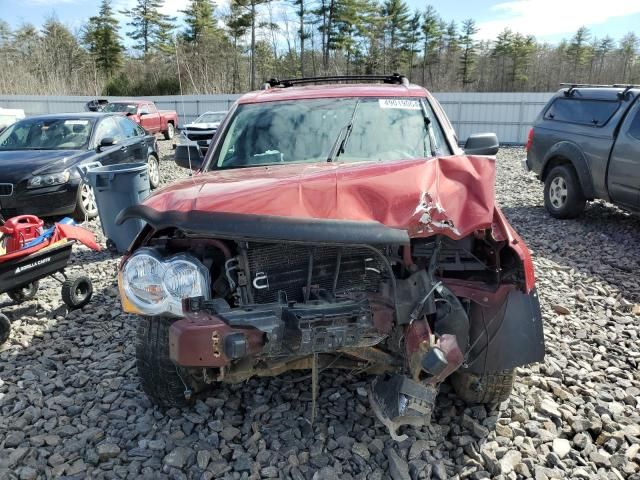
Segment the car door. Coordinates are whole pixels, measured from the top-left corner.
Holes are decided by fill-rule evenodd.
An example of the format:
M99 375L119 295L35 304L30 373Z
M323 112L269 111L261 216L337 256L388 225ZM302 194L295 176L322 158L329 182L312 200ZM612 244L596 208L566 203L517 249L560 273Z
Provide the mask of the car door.
M145 104L141 104L139 108L140 122L141 126L146 130L152 133L156 133L160 131L160 115L157 110L153 103L149 103Z
M97 149L100 146L102 141L107 138L111 138L116 143L112 146L100 148L100 152L104 153L99 160L103 165L109 165L126 162L128 158L128 146L123 133L118 125L114 116L108 116L101 119L96 127L96 131L94 137L94 144Z
M624 121L617 138L612 151L608 169L608 189L611 199L615 202L634 209L640 208L640 104L637 100Z
M136 162L146 162L148 148L147 139L148 137L144 129L126 117L120 117L117 120L126 140L128 146L127 155L127 161Z

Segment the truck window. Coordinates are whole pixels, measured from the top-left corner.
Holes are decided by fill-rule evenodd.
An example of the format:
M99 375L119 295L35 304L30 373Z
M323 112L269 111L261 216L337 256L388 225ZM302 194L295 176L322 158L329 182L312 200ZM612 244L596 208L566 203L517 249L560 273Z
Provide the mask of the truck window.
M637 109L634 117L629 127L628 133L635 138L639 140L640 140L640 109Z
M595 126L600 127L604 126L617 110L620 106L620 102L603 100L591 100L557 97L545 113L545 119L564 122Z

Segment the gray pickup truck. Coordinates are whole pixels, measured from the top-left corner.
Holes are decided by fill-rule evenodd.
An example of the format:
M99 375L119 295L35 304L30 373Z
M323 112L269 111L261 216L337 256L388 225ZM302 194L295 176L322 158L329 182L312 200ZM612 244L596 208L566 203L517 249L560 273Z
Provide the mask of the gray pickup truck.
M544 204L549 213L556 218L574 218L581 214L588 200L600 198L636 213L640 212L640 101L640 86L628 85L567 85L555 94L538 116L529 134L526 150L527 156L523 163L526 171L533 171L544 184Z

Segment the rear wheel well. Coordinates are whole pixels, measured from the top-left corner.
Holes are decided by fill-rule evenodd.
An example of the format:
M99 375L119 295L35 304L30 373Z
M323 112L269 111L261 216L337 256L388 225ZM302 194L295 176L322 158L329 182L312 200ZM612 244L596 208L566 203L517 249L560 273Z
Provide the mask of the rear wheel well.
M568 158L561 156L555 156L550 158L545 165L543 170L540 176L540 180L543 182L545 181L547 176L551 170L557 166L563 165L567 165L571 167L575 172L575 168L572 162Z

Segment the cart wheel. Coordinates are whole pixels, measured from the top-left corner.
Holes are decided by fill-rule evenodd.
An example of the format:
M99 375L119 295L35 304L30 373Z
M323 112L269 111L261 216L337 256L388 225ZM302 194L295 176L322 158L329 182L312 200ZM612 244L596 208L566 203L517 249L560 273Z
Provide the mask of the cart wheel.
M114 253L117 253L117 247L114 241L110 239L107 239L106 242L106 246L108 250Z
M9 319L4 314L0 313L0 346L7 341L9 337L11 329L11 325Z
M92 297L93 289L91 280L85 276L77 276L73 277L68 277L62 285L61 294L62 299L67 306L71 309L77 309L82 307L88 303Z
M39 281L35 281L19 288L7 291L7 295L16 303L21 303L25 301L30 300L34 298L38 291L39 285Z

